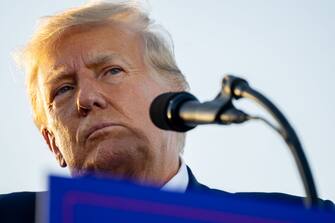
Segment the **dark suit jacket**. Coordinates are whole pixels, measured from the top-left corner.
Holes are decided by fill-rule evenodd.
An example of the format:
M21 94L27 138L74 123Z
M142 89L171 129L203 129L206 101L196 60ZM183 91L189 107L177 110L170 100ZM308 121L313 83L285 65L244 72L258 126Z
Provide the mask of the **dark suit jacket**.
M209 193L220 196L229 196L248 199L256 200L266 202L282 202L283 204L304 205L304 198L302 197L280 193L276 193L254 192L247 192L231 193L215 189L212 189L198 182L189 167L187 167L189 175L189 183L186 192L192 192ZM335 213L335 204L328 200L323 200L319 199L319 205L323 210L333 212Z
M36 196L41 195L46 192L19 192L8 194L0 195L0 223L35 223L35 208ZM230 196L248 198L254 199L262 201L270 201L275 200L276 202L291 203L303 205L303 198L295 196L279 193L230 193L222 191L216 189L212 189L198 182L192 173L192 172L188 167L189 181L186 193L192 192L199 193L209 193L214 194L220 196L224 195L226 196ZM335 205L330 201L324 201L320 200L320 205L323 209L335 212Z

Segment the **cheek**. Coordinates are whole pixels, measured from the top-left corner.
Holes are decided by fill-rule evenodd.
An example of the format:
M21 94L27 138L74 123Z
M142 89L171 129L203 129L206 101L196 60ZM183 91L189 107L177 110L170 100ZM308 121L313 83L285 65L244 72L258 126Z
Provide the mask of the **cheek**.
M67 117L62 116L58 118L53 120L53 124L54 132L56 140L56 144L61 152L66 162L71 171L71 169L76 169L77 166L80 166L84 159L84 153L80 153L80 149L76 143L76 133L77 125L73 118L72 120L67 118ZM63 120L67 120L66 122Z
M56 99L53 103L53 109L55 114L59 117L62 115L70 115L74 113L76 108L75 94L74 96L72 92L67 95L62 96L62 98Z
M59 146L63 148L70 148L70 142L75 142L76 132L77 127L78 129L78 121L75 117L75 110L73 105L71 105L71 102L56 102L55 105L55 109L49 115L48 119L50 124L53 131L58 137Z
M67 131L71 131L72 129L77 127L77 118L78 114L76 108L76 104L74 98L64 98L63 100L59 100L54 102L54 103L51 120L53 120L58 127L66 129Z
M128 99L124 100L127 101L127 105L130 117L137 117L135 118L137 119L133 121L141 122L142 124L151 125L151 123L149 115L149 109L152 101L155 97L155 96L159 94L160 90L157 85L154 84L149 82L140 82L140 84L137 84L131 88L127 94Z
M152 122L150 118L149 111L151 103L155 97L164 92L169 91L169 89L165 89L164 87L149 79L149 80L139 82L129 91L128 95L129 99L127 101L129 102L127 111L129 116L132 118L133 125L144 133L148 139L150 141L156 145L154 146L159 146L160 143L162 143L162 139L164 132L156 127Z

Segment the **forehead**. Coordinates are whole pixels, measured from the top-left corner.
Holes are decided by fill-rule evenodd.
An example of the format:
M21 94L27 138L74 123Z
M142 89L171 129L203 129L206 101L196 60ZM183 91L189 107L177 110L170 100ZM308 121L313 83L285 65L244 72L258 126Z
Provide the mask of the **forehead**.
M73 68L80 65L79 60L83 63L87 61L92 61L97 60L97 57L101 58L110 55L114 55L114 57L119 57L132 63L139 64L143 64L143 42L141 36L135 30L128 26L121 24L102 24L104 25L87 26L72 28L65 33L59 38L55 42L46 52L44 57L41 61L40 66L44 73L49 73L50 69L55 71L64 69L64 67L72 66Z

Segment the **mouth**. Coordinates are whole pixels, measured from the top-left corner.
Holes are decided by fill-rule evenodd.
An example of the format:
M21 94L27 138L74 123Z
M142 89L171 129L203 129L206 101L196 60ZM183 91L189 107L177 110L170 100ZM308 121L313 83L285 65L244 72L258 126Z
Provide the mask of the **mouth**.
M94 125L88 129L87 134L86 132L85 138L86 140L93 137L100 132L107 131L112 128L119 126L120 126L120 125L113 123L99 123L101 124Z

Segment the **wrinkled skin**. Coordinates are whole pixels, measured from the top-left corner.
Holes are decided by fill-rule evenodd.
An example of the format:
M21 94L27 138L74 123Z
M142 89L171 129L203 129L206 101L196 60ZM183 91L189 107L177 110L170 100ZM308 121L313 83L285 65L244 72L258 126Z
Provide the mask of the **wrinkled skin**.
M127 26L118 24L74 29L61 37L57 44L57 49L48 53L40 65L38 84L47 118L47 123L42 124L41 131L49 147L62 167L68 166L70 171L73 176L83 175L87 172L160 185L165 183L178 171L178 153L176 133L158 130L151 122L149 116L149 107L152 100L161 93L175 90L146 64L143 57L144 53L143 42L140 35Z

